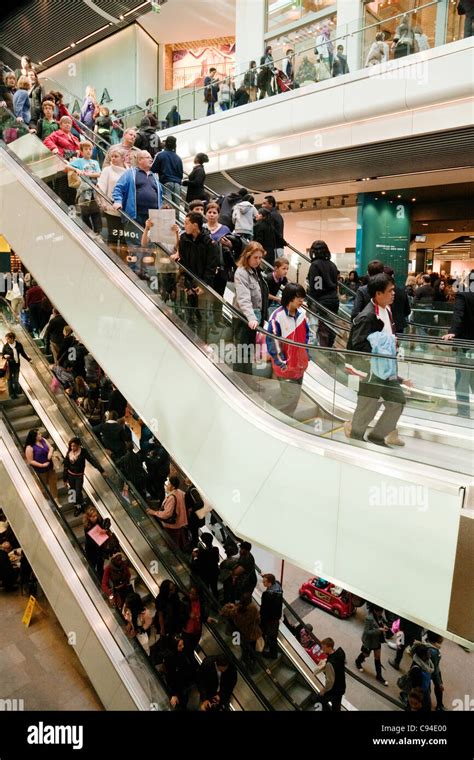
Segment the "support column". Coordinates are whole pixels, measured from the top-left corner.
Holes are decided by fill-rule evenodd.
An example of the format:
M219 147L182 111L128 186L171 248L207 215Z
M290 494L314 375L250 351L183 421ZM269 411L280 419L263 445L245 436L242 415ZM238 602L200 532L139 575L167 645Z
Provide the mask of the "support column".
M363 21L364 14L362 0L338 0L337 5L337 20L336 37L356 32L364 26ZM350 72L354 72L360 69L363 65L361 58L362 53L363 33L358 33L334 44L343 44Z
M411 206L404 202L389 201L379 195L366 193L359 196L358 217L356 243L356 268L360 276L366 274L368 262L375 259L382 260L385 265L394 268L396 284L402 286L405 282L408 268L411 224L410 225Z
M263 55L264 49L265 18L266 12L264 0L236 0L236 8L235 12L236 22L236 87L240 84L243 73L248 69L250 60L256 60L258 65L261 56Z

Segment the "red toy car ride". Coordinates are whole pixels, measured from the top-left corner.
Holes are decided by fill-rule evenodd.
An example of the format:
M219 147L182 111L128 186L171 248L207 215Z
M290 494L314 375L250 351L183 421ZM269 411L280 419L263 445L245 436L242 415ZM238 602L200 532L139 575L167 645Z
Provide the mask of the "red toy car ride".
M312 577L299 588L299 597L332 613L335 616L343 619L352 616L355 612L357 607L361 606L364 602L360 598L324 579L318 577Z

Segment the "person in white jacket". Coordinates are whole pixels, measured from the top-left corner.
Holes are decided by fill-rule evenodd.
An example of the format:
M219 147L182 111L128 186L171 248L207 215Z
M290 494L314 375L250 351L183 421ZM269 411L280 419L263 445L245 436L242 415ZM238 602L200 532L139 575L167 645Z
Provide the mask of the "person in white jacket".
M242 238L244 241L249 242L253 239L253 231L254 225L258 212L254 205L254 198L250 195L246 195L241 202L237 203L233 208L232 215L232 220L234 224L234 234Z
M123 156L121 152L112 148L109 155L110 159L110 164L103 169L97 183L97 186L100 192L111 199L113 191L118 180L126 170L124 163ZM123 235L124 226L120 212L113 207L113 202L108 203L104 197L98 193L98 201L106 218L108 230L108 244L119 244Z

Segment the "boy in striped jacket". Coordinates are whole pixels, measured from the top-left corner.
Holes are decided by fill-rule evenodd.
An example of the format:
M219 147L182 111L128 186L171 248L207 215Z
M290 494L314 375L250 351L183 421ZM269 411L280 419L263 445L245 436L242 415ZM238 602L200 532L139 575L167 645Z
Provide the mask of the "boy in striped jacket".
M304 373L308 365L309 357L308 349L283 342L278 338L285 338L300 344L308 344L310 331L304 310L301 308L306 294L305 289L299 284L290 283L284 288L281 298L281 306L274 311L268 323L268 332L272 334L274 338L267 336L267 348L271 358L274 376L280 381L280 398L275 405L286 415L293 416L299 401Z

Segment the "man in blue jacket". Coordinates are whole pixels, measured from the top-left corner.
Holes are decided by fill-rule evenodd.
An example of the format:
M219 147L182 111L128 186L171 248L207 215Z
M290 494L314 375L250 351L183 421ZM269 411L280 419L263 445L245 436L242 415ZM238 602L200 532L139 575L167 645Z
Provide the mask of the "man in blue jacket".
M165 140L165 145L164 150L160 152L155 156L151 169L152 172L156 172L163 187L163 191L164 199L170 201L179 206L181 201L181 185L183 177L183 166L181 158L176 152L176 148L177 142L174 136L168 135Z
M114 208L121 209L128 215L144 227L149 215L149 209L160 209L162 205L162 189L157 175L152 172L153 159L148 151L140 151L137 155L137 165L125 171L116 184L112 194Z

